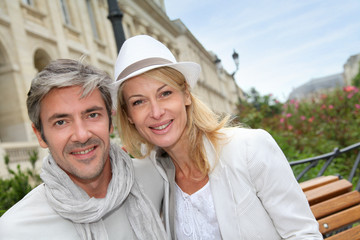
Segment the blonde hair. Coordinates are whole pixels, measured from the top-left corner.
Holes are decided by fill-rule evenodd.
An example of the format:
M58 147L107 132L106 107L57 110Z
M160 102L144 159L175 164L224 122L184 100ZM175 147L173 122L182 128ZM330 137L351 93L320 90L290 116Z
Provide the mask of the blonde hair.
M189 156L192 160L195 166L205 175L209 173L211 169L207 158L203 141L203 136L206 136L214 146L217 152L219 151L219 142L222 138L222 135L219 130L227 125L230 121L228 115L222 118L221 116L215 113L200 100L190 92L190 88L182 74L173 68L167 67L162 67L143 73L142 75L162 82L180 91L184 94L189 94L191 98L191 104L186 108L187 116L186 135L189 140ZM123 96L122 91L124 84L122 84L118 90L118 106L117 119L119 135L127 151L133 156L137 158L143 158L149 155L154 146L140 135L133 124L128 121L127 106ZM144 156L141 152L141 144L145 144L147 151Z

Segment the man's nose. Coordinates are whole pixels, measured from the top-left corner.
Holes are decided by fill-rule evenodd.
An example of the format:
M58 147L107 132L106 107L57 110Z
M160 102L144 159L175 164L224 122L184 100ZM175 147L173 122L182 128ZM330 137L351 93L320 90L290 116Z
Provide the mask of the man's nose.
M84 121L80 120L74 122L73 129L72 141L77 142L84 143L88 141L91 136L91 132L89 130L87 125Z

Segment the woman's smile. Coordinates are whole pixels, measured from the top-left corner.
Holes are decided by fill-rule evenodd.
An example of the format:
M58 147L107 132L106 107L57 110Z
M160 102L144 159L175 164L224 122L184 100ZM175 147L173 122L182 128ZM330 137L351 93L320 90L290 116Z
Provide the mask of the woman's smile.
M174 120L172 120L168 121L168 122L164 124L160 124L156 126L150 126L151 129L156 130L158 130L154 132L158 132L160 130L162 132L161 130L168 129L168 128L171 124L173 121Z

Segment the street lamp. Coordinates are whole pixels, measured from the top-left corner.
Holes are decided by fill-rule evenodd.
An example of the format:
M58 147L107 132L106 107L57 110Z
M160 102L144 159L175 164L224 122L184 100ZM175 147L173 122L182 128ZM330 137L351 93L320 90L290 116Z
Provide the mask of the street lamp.
M239 56L237 52L236 52L234 48L234 51L232 55L232 57L236 66L236 69L234 73L233 74L233 75L238 71L239 67Z
M119 52L121 47L125 40L125 36L122 25L122 19L123 15L118 6L117 1L118 0L108 0L108 8L109 12L108 19L111 21L114 33L116 43L118 52Z
M238 98L239 104L241 101L239 90L235 80L235 75L236 73L239 69L239 54L234 50L232 57L234 61L236 67L235 71L231 74L231 76L233 80L236 91L236 93ZM214 62L218 70L221 70L222 68L221 60L216 56L215 56L216 58Z

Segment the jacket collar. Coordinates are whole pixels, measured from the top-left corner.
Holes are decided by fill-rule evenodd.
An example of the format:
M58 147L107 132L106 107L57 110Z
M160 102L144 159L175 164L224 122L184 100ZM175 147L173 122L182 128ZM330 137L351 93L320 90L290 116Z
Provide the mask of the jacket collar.
M209 178L212 195L218 222L223 239L242 239L242 235L240 234L240 230L236 220L237 218L237 212L236 203L234 197L234 192L231 185L231 180L229 176L228 167L225 161L221 158L221 154L217 155L214 147L208 139L204 136L204 144L208 160L211 167L211 171L209 175Z

